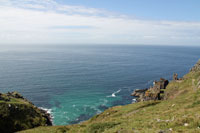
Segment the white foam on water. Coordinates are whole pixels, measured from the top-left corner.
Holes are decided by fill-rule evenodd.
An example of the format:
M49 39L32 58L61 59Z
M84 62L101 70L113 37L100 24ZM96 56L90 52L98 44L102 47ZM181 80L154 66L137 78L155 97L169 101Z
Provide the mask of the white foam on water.
M120 88L119 90L113 93L109 96L106 97L116 97L116 93L117 95L121 90Z
M132 103L136 103L138 101L136 99L132 99Z
M44 110L51 115L52 115L52 109L48 109L43 107L38 107L43 110Z

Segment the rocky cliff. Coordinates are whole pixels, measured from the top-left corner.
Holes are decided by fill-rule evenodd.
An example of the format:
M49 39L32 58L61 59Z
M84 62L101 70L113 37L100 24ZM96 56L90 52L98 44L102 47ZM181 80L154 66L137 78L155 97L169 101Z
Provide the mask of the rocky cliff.
M13 93L7 92L9 93L5 94L0 93L0 133L9 133L18 131L32 128L40 126L43 126L52 125L51 119L49 114L45 111L40 109L35 106L30 102L23 97L23 96L16 92L11 92Z
M153 83L153 87L152 87L145 89L138 89L134 91L131 95L135 97L136 97L136 101L138 102L145 101L155 100L159 100L163 99L162 93L163 95L164 91L164 88L165 90L167 86L169 82L169 81L163 78L160 78L160 81L154 81Z
M200 132L200 64L200 60L191 70L190 72L183 77L179 79L175 73L174 76L174 80L167 84L167 80L165 84L163 84L163 79L154 83L154 86L147 89L135 91L133 95L138 97L139 99L142 94L140 102L123 106L118 106L110 108L102 113L93 117L93 118L80 124L64 126L53 126L49 128L41 127L29 130L23 131L21 132L28 133L33 133L42 132L47 133L51 132L84 133L102 133L100 132L109 133L170 133L175 132L192 133L196 133ZM159 100L159 96L158 94L162 95L162 100ZM164 93L160 92L164 89ZM152 96L148 94L152 94L153 98Z
M29 130L21 131L23 133L59 133L100 133L102 132L107 133L170 133L175 132L190 133L196 133L200 132L200 65L199 61L191 70L190 72L180 79L174 73L174 80L168 83L168 81L164 79L154 82L154 86L147 89L135 91L133 95L139 98L141 97L140 102L123 106L118 106L110 108L88 120L79 124L63 126L55 126L47 127L43 126ZM13 122L17 123L17 119L13 115L14 121ZM162 92L164 89L164 93ZM9 106L9 104L6 105Z

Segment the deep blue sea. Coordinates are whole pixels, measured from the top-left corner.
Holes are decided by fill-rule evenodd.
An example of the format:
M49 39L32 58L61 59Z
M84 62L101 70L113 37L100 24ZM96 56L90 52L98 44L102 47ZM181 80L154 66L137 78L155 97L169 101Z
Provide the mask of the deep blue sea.
M195 64L200 57L200 47L189 47L167 46L151 46L107 45L109 46L103 45L79 45L74 46L68 45L43 45L39 46L21 45L16 46L0 46L0 92L17 91L22 94L36 105L45 108L50 109L53 116L53 121L55 125L60 125L73 124L90 118L94 115L99 113L111 106L122 105L132 103L133 98L130 95L134 89L141 89L151 86L153 81L157 80L161 77L172 80L172 74L175 72L182 76L188 72L191 67Z

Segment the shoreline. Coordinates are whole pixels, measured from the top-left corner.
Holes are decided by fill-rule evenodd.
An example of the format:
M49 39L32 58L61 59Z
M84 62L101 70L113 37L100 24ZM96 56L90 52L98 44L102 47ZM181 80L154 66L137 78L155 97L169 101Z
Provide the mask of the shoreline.
M192 125L194 122L193 120L184 122L185 118L177 116L182 116L185 114L185 110L189 110L186 112L191 113L189 117L196 119L193 113L195 113L199 106L198 98L200 86L200 60L198 63L191 69L189 73L182 78L178 78L177 74L173 74L173 80L169 82L169 81L162 78L158 81L154 81L153 86L149 88L145 89L135 90L132 95L138 97L136 103L123 106L114 106L108 109L97 115L95 115L87 121L83 121L78 124L74 124L59 126L49 126L47 129L48 123L46 120L46 124L41 126L34 129L30 129L29 131L33 130L35 131L43 129L48 130L54 129L56 133L59 130L75 132L73 131L106 131L107 129L111 131L123 131L126 127L126 131L130 131L130 125L133 131L140 131L144 124L147 128L151 121L154 126L154 131L179 131L184 127L180 126L179 119L181 119L181 124L186 128L191 127L199 128L196 123ZM4 94L0 95L1 100L4 100L8 105L7 106L11 111L18 110L17 106L12 104L16 103L16 99L19 102L24 102L28 105L32 107L37 112L38 108L43 118L47 119L51 117L47 109L40 109L24 98L23 96L16 92ZM164 125L159 125L160 122L166 122L167 124L164 129L159 127ZM186 97L194 101L184 101ZM167 110L171 113L166 116L166 110ZM143 125L139 124L137 123L143 121ZM192 108L195 112L190 112ZM191 99L190 97L195 97L195 99ZM132 127L133 124L138 126ZM183 109L183 111L179 111L179 109ZM141 113L145 114L147 115L141 115ZM149 128L144 130L149 130ZM131 124L128 123L131 121ZM171 115L172 113L173 117Z

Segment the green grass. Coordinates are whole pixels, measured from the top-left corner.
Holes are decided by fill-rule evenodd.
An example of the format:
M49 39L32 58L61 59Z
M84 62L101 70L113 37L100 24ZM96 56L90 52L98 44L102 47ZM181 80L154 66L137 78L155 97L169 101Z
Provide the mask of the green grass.
M1 96L0 105L0 132L5 133L3 132L8 133L21 130L24 130L40 126L45 126L46 124L46 120L42 115L38 108L37 108L33 105L27 101L23 99L17 98L15 98L11 96L7 96L6 94L2 94Z
M113 107L107 110L100 114L95 116L89 120L84 122L80 124L65 126L41 127L29 130L23 131L21 133L38 133L36 132L45 133L54 133L58 132L77 133L98 133L102 132L107 133L118 133L116 132L125 133L130 133L134 132L143 133L157 133L161 131L170 132L179 132L185 133L187 132L196 133L200 132L200 89L194 89L192 82L192 80L195 80L195 83L199 82L200 76L200 72L191 72L184 76L184 80L181 82L172 82L168 85L164 95L165 100L161 101L150 101L131 104L123 106L119 106Z

